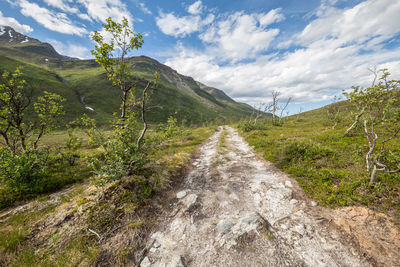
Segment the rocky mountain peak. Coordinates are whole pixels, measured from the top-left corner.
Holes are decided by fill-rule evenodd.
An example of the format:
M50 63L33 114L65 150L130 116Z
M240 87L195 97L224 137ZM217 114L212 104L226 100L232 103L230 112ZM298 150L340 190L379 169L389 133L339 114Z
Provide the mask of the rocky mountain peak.
M27 43L31 41L36 40L16 31L11 27L7 26L0 26L0 43L5 44L10 44Z

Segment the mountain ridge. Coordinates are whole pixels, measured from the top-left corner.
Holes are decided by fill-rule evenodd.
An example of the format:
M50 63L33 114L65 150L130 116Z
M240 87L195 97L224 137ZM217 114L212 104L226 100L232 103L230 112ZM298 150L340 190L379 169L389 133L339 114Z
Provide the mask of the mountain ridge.
M49 44L17 32L10 27L0 26L0 54L8 60L0 58L0 62L5 61L10 62L15 61L11 66L32 64L29 69L32 80L37 79L40 68L55 74L61 84L60 89L72 91L76 97L75 101L67 98L67 102L74 103L81 103L79 109L84 112L88 112L102 122L108 121L119 108L120 91L113 88L111 82L107 80L104 70L92 59L82 60L61 55ZM134 79L138 82L136 90L138 94L148 81L152 79L153 75L157 70L160 74L160 84L153 97L155 104L163 108L158 111L153 111L154 122L162 122L167 120L169 116L176 116L181 121L193 124L218 120L229 121L236 121L252 113L253 108L246 104L236 102L221 90L208 86L196 81L192 77L183 75L170 67L161 63L155 59L145 56L128 57L128 62L133 72ZM44 89L52 91L46 85L46 77L41 76L40 86ZM12 68L4 66L0 69L12 71Z

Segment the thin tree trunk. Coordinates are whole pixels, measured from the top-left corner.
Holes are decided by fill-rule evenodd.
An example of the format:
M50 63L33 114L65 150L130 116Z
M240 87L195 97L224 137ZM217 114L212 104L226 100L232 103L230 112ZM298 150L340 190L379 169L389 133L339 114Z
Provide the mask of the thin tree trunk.
M39 141L43 135L44 131L44 127L43 124L40 130L40 132L37 137L34 143L33 144L33 148L36 149L37 149L37 145Z
M126 114L126 108L127 94L128 92L124 90L123 91L122 100L121 115L121 119L124 120L125 120Z
M18 132L19 130L20 139L21 143L21 147L22 147L24 153L26 150L26 143L25 145L26 139L22 129L19 127Z
M374 164L372 172L370 178L369 184L370 184L374 183L377 171L377 168L375 164Z
M144 125L141 133L137 141L137 145L138 149L140 149L142 140L144 137L148 127L145 115L146 107L147 95L147 91L149 87L150 83L151 82L149 82L143 91L142 100L141 110L141 114L142 120Z
M345 134L347 134L356 126L359 121L360 117L363 115L364 111L363 109L359 114L356 115L355 120L351 126L346 130Z

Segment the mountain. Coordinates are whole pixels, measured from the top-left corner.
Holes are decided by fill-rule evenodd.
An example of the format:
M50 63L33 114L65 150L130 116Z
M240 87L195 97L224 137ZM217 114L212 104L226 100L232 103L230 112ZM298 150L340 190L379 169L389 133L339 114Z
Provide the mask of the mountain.
M18 64L24 66L24 76L36 89L36 95L45 90L59 93L67 99L66 106L69 120L86 113L96 118L99 124L107 124L115 112L119 111L121 91L112 86L103 69L93 60L82 60L71 58L61 55L49 44L16 32L11 27L4 26L0 28L0 71L13 71ZM156 71L160 73L159 85L152 95L150 105L155 106L149 113L149 120L153 122L165 122L169 116L175 116L179 121L191 124L197 124L216 120L225 121L235 121L251 114L253 110L251 106L241 103L237 103L222 91L205 85L188 76L182 75L175 70L151 58L143 56L128 58L128 63L133 71L133 78L137 83L136 94L140 96L140 93Z
M31 59L33 55L41 59L40 62L34 62L37 63L44 63L48 62L49 58L61 60L78 60L76 58L60 55L49 43L45 43L15 31L14 29L8 26L0 26L0 54L7 55L20 59L24 59L27 53L32 54L27 57Z
M206 91L210 94L212 95L219 100L223 101L224 102L235 102L235 101L225 94L222 90L215 88L207 86L199 82L196 82L198 86L202 89Z

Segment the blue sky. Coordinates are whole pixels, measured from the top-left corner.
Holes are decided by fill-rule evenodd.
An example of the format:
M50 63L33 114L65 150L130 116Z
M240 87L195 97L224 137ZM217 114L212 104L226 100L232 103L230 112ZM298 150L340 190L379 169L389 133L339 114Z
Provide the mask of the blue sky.
M110 16L117 20L125 16L132 22L134 30L144 35L144 46L135 54L150 56L186 75L204 83L221 89L236 100L254 105L258 103L270 101L272 90L279 90L283 99L293 97L290 113L294 113L301 107L306 110L330 103L333 96L354 85L368 86L372 78L368 68L376 67L388 67L394 78L400 79L400 1L394 0L223 0L216 1L206 0L159 1L151 0L0 0L0 25L8 25L27 35L52 44L61 54L83 58L91 58L90 51L93 47L89 34L95 30L100 30L105 19Z

